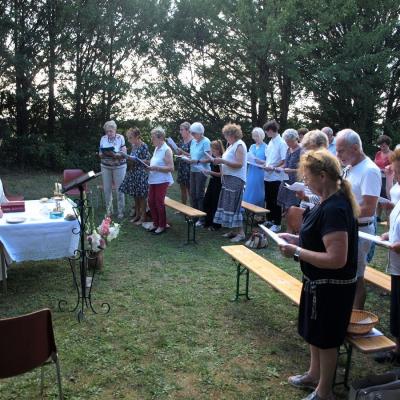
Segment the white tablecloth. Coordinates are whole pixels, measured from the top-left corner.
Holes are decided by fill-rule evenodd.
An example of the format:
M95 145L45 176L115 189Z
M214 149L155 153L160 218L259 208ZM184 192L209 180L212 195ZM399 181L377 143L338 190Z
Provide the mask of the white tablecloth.
M71 221L64 220L64 218L54 219L49 219L49 212L55 207L55 203L41 203L37 200L25 201L25 212L13 213L6 213L0 220L0 240L3 244L6 252L7 261L18 262L34 260L57 259L72 256L79 245L79 236L71 231L75 228L79 232L79 224L77 220ZM69 213L73 214L72 206L69 201L65 200L60 203L64 210L64 215ZM25 222L17 224L9 224L6 220L11 217L23 217L27 218ZM2 279L0 269L0 280Z

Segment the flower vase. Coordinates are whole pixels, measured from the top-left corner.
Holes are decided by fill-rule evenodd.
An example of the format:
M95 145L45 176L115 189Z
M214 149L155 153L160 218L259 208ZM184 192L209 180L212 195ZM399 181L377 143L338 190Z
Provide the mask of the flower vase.
M88 254L90 258L88 258L88 268L91 269L102 270L104 265L104 250L101 250L97 252L91 251L90 250Z

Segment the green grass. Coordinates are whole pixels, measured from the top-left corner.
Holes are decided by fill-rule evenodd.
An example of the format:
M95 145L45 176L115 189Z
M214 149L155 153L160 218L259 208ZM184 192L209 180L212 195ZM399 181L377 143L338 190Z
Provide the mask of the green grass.
M302 399L306 393L289 387L286 382L289 375L305 371L308 365L308 348L297 333L297 308L285 298L252 274L250 280L251 301L230 302L234 294L235 265L219 247L228 243L219 233L200 230L198 237L199 244L186 246L186 225L182 216L168 213L172 229L165 235L155 237L125 221L118 239L112 242L105 252L105 268L96 278L93 295L95 307L100 311L100 304L105 301L111 304L111 312L105 316L87 313L85 321L79 325L74 314L57 311L58 300L66 299L73 305L75 299L68 262L61 260L15 264L9 271L8 296L0 295L0 317L9 317L48 307L53 310L54 327L61 364L65 399L238 399L271 400ZM4 171L1 176L9 192L25 194L26 198L38 198L50 195L58 174L48 173L30 173L26 175ZM25 375L0 381L0 399L39 399L39 369ZM381 316L380 329L388 333L389 297L382 297L380 291L369 287L367 308ZM271 246L258 252L299 279L300 273L298 263L281 257L275 246ZM354 352L352 379L383 370L367 356ZM45 398L52 399L57 398L54 369L47 367ZM374 261L380 269L384 268L384 252L378 250ZM174 185L169 195L174 198L179 198ZM346 399L346 393L339 389L338 399Z

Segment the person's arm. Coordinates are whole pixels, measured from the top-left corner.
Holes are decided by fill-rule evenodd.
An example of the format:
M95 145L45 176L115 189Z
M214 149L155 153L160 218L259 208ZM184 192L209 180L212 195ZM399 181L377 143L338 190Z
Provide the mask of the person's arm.
M235 155L237 161L235 162L229 161L222 158L214 158L214 163L217 164L224 164L233 169L239 169L243 167L245 157L245 153L243 145L239 145L236 150Z
M377 196L363 195L362 198L363 199L360 205L360 211L359 218L366 217L371 217L375 215L376 205L377 207L378 198Z
M336 231L324 235L322 239L326 250L325 252L318 252L302 248L300 249L299 259L322 269L339 269L346 265L348 250L348 234L344 231ZM283 255L287 257L293 257L296 250L297 246L292 244L280 245L280 249Z

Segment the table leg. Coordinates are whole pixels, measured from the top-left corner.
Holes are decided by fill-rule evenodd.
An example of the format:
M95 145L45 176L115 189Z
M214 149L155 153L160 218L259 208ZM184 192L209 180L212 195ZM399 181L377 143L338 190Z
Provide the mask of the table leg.
M0 254L1 264L2 280L3 292L6 296L7 292L7 286L6 267L6 263L5 258L4 247L2 243L0 241Z

